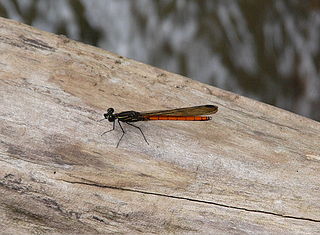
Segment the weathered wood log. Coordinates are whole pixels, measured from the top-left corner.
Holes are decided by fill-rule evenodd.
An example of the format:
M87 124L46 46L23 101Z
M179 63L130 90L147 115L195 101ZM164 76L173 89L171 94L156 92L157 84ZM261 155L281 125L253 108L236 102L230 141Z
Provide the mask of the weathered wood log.
M4 233L20 234L31 233L155 233L159 234L178 233L225 233L229 234L250 233L298 233L311 234L320 232L320 123L274 107L116 55L106 51L58 36L0 17L0 224ZM137 123L143 130L150 144L146 144L138 130L124 124L126 133L119 147L114 148L122 132L119 128L101 137L102 132L112 128L112 123L105 121L97 122L108 107L114 107L117 111L134 110L139 111L190 106L203 104L219 105L219 111L210 122L177 122L155 121Z

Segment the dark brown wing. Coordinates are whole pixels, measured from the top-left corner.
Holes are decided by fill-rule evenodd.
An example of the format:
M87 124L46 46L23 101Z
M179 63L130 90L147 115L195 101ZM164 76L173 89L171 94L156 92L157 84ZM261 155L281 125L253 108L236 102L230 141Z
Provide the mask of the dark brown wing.
M182 108L165 110L161 110L145 112L138 112L143 116L156 116L160 115L171 116L192 116L207 115L216 113L218 111L218 107L214 105L203 105L201 106L197 106Z

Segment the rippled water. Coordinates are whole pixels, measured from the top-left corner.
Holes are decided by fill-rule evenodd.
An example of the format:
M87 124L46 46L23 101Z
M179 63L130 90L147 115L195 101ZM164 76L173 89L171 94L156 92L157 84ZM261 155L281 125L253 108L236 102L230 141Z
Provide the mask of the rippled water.
M5 17L14 19L57 34L65 34L70 38L85 42L128 57L228 90L310 117L320 121L320 78L319 74L320 62L320 1L316 0L301 1L297 0L261 0L257 1L241 0L236 1L214 0L179 0L175 1L165 0L107 0L82 1L72 0L44 0L40 1L30 0L2 0L0 4L0 14Z

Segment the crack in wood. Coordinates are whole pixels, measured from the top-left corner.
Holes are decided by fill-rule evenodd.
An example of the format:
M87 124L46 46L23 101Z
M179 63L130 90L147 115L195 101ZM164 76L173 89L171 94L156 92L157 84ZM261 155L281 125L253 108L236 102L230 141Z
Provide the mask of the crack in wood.
M61 179L62 181L73 184L79 184L96 187L103 188L125 191L129 192L138 193L149 195L164 197L181 200L191 201L192 202L208 204L231 209L245 211L255 213L259 213L263 214L276 216L288 219L302 220L305 221L315 222L319 223L320 221L320 220L296 216L279 214L274 212L259 210L242 207L233 206L215 202L197 199L179 196L170 195L161 193L154 192L150 192L141 190L126 188L118 187L114 186L97 184L97 183L89 181L81 177L82 180L88 181L86 182L76 181L72 181Z
M23 43L26 45L37 49L46 50L50 51L55 52L56 49L50 46L45 42L39 39L34 39L28 38L23 35L22 35L18 38L22 39Z

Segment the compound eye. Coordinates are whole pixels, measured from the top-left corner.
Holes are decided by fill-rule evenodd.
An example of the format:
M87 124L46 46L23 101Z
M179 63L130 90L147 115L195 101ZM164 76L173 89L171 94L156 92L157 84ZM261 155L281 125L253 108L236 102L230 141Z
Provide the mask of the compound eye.
M107 111L107 113L112 114L114 111L114 109L112 108L108 108Z

